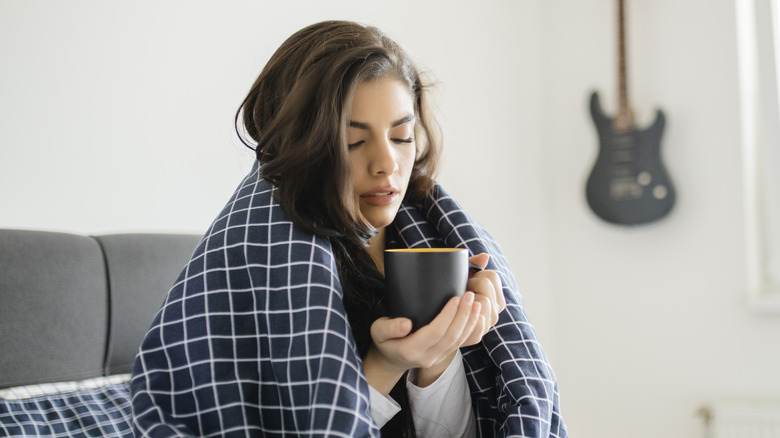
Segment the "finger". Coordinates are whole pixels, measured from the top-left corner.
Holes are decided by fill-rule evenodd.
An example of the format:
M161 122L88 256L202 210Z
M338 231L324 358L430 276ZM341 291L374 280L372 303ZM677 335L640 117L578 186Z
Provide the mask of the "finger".
M473 330L471 334L464 343L463 346L470 346L478 344L482 339L487 332L489 328L487 325L487 322L484 315L480 312Z
M472 292L466 292L461 299L459 304L458 311L446 331L442 333L440 339L427 350L423 354L430 364L438 363L445 357L453 353L462 343L462 338L467 325L475 323L472 321L479 318L479 309L480 305L474 302L476 295ZM476 316L474 314L475 305L477 310Z
M480 335L481 333L480 339L481 341L481 337L485 335L489 330L491 326L491 325L488 324L488 321L484 314L480 316L479 326L478 324L479 330Z
M450 299L445 309L441 311L431 323L427 331L425 335L436 341L429 346L429 348L435 347L439 344L449 335L452 342L452 332L456 330L462 330L468 318L475 296L473 292L465 292L462 297ZM453 303L457 305L455 313L450 316L449 312L445 312L449 306Z
M487 253L483 253L476 255L469 258L469 263L476 265L482 268L482 269L486 268L490 257Z
M461 344L460 340L466 327L471 321L475 305L479 308L479 304L475 303L476 295L472 292L466 292L461 299L457 315L453 320L450 326L437 347L444 351L448 352L457 347Z
M502 283L499 274L495 271L484 271L483 276L489 280L493 286L493 288L495 295L494 308L496 315L496 319L498 319L498 315L506 308L506 300L503 291Z
M468 290L474 291L478 295L483 296L490 300L492 305L490 309L496 314L487 319L490 321L497 320L499 311L498 299L497 297L498 293L495 288L495 284L488 277L491 271L483 271L474 275L467 283Z
M370 327L370 335L374 342L379 343L385 342L392 339L401 338L409 334L411 330L412 326L411 320L407 318L391 318L383 317L376 320Z
M490 326L494 325L498 318L494 308L495 308L495 302L481 295L477 295L476 301L481 304L481 315L484 316L489 325Z
M472 306L468 321L462 333L458 343L459 347L463 345L476 333L480 339L483 334L475 332L479 323L482 318L481 311L481 303L475 301Z
M415 341L415 348L421 351L427 351L441 340L458 312L461 302L461 298L457 297L453 297L447 303L440 313L432 321L415 332L410 338Z
M494 285L496 293L496 299L498 307L498 313L501 313L506 307L506 299L503 292L503 285L499 274L495 271L483 271L482 275L488 278Z
M427 368L440 361L442 357L453 352L465 327L469 321L469 317L472 311L475 294L471 292L466 292L463 297L454 297L450 299L440 313L436 316L432 322L424 326L408 337L399 341L399 348L398 352L403 361L417 367Z
M419 330L415 335L425 336L428 342L426 346L418 350L424 354L420 355L427 358L435 362L443 355L450 353L456 348L463 329L468 322L475 296L474 292L467 292L458 300L452 299L441 313L436 317L432 323ZM450 320L447 310L451 303L457 303L457 310ZM447 322L446 327L444 322Z

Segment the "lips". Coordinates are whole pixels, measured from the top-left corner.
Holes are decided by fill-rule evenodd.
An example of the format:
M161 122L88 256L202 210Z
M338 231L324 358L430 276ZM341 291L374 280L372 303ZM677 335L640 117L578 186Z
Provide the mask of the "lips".
M383 206L390 205L396 202L400 196L400 192L397 188L390 186L384 186L380 187L376 187L369 191L360 195L361 201L370 205L377 206Z

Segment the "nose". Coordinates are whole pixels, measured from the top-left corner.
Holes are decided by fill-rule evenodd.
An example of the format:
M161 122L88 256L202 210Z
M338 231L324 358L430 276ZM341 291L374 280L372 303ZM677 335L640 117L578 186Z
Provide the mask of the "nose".
M372 175L393 175L399 168L392 142L386 138L382 140L375 142L371 152L369 164L369 170Z

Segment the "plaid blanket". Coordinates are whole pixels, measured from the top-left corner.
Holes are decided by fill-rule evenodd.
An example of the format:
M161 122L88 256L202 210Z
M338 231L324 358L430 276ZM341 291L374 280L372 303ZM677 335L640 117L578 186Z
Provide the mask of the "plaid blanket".
M138 436L272 436L295 435L342 437L380 436L369 410L369 390L342 302L342 291L329 240L297 229L274 200L274 189L260 177L257 163L207 232L165 300L140 349L131 382L134 427ZM480 436L564 437L568 435L561 417L555 376L527 317L513 277L498 245L487 231L473 221L439 185L434 194L421 205L402 205L394 224L407 247L467 247L473 255L486 251L491 256L488 268L499 271L508 305L495 327L486 334L480 344L462 350Z
M56 384L33 385L0 390L0 437L41 437L64 438L98 437L113 438L133 438L131 417L130 394L126 378L119 383L110 383L111 378L98 378L105 383L98 386L89 388L75 388L76 384L66 384L67 388L61 388ZM34 393L41 388L41 394Z

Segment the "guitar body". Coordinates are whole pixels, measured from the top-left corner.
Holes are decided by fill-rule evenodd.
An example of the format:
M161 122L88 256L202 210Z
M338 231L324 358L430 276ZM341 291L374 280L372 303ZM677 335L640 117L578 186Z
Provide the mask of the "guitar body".
M599 154L587 182L586 191L587 200L592 210L605 221L616 224L631 225L646 223L659 219L669 213L675 202L675 190L660 158L660 144L665 122L664 113L659 110L653 124L646 129L640 130L633 127L623 132L615 132L613 119L604 114L599 100L598 93L594 92L591 96L590 106L591 114L599 136L600 142Z

